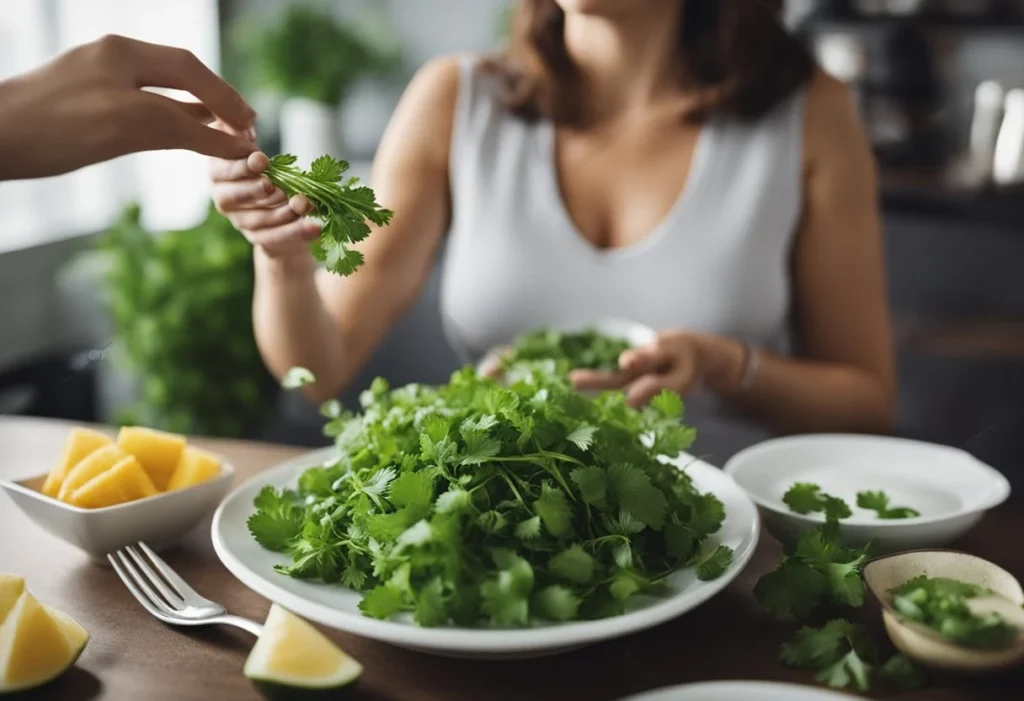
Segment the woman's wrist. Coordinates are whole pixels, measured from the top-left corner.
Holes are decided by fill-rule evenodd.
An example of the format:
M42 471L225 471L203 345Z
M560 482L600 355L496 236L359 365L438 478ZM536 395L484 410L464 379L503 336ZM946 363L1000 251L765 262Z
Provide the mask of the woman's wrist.
M752 350L743 342L734 338L706 335L695 336L704 385L716 393L727 395L741 392L747 384L747 373L750 363Z
M254 249L254 264L258 273L262 273L274 278L283 277L292 278L310 276L316 271L316 263L306 245L286 253L271 255L261 246L256 245Z

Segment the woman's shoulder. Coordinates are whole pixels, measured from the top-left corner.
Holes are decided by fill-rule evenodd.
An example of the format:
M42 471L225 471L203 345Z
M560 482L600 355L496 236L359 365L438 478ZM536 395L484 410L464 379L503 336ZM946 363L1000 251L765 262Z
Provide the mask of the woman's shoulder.
M844 150L852 149L861 150L869 147L858 107L852 91L842 82L819 69L808 84L806 90L804 133L808 154L812 156L822 149L830 151L837 149Z

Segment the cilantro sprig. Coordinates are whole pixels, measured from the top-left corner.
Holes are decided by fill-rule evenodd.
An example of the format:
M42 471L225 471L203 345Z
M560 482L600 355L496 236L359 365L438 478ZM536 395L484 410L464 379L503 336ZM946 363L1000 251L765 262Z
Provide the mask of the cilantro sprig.
M823 492L819 485L811 483L794 483L783 497L783 502L795 513L803 515L814 513L824 513L827 522L849 518L852 514L849 504L842 499ZM875 511L880 519L890 520L914 518L921 516L919 512L909 507L890 507L890 497L883 491L862 491L857 493L856 505L860 508Z
M725 519L723 504L713 495L699 492L685 473L657 458L687 449L695 433L681 422L683 406L678 396L665 393L641 411L628 406L622 393L607 393L594 398L581 397L561 374L535 371L505 387L466 368L441 387L414 385L393 389L380 378L361 396L362 412L354 415L333 402L324 406L327 434L337 439L338 459L303 473L294 491L265 491L257 499L249 525L253 537L266 548L287 553L292 563L278 568L282 574L343 585L364 593L360 608L365 615L382 619L408 613L418 625L521 627L537 622L599 618L624 613L627 601L640 594L658 594L670 573L689 566L700 580L720 577L732 563L732 550L709 541ZM309 379L304 372L295 372L296 385Z
M818 485L809 483L795 483L786 493L783 497L783 501L790 509L796 513L804 515L811 513L824 513L827 521L849 518L852 514L850 507L845 501L837 497L824 493Z
M780 660L787 666L816 671L817 680L833 688L854 688L862 692L870 691L873 679L877 679L888 688L900 691L918 688L928 682L924 672L903 655L895 655L880 666L878 653L866 629L862 626L843 619L832 619L819 628L804 627L799 630L793 641L782 646Z
M350 275L365 262L363 254L349 246L365 239L371 232L370 223L385 227L390 221L394 212L379 206L372 188L360 185L357 177L351 177L343 182L342 177L349 168L348 162L324 155L314 160L308 171L295 166L297 159L294 155L283 154L271 157L264 173L272 183L290 197L299 194L304 195L313 206L313 215L322 221L321 236L311 247L314 257L330 271L343 276Z
M863 491L857 493L857 507L876 511L880 519L891 520L913 518L919 517L920 513L916 510L909 507L896 507L890 506L890 498L884 491Z

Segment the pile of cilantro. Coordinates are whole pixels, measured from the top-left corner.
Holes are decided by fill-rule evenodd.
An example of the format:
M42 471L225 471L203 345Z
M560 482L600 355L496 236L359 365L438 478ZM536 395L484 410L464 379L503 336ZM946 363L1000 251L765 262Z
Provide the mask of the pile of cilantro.
M732 550L705 543L724 521L724 505L713 495L699 493L685 473L657 458L676 455L691 446L696 433L681 422L683 405L678 395L664 392L642 411L629 408L622 393L606 393L592 399L581 396L557 373L534 372L505 387L466 368L439 387L412 385L393 390L380 378L361 396L362 413L344 413L335 401L323 406L330 420L324 431L335 437L339 455L333 463L304 472L295 492L266 488L258 495L248 529L263 547L290 554L292 563L277 569L285 575L340 584L364 593L359 607L365 615L383 619L407 612L421 626L526 627L536 622L599 618L623 613L632 596L658 593L666 576L691 565L699 579L716 579L731 564ZM308 371L295 371L285 382L293 386L313 381Z
M523 335L515 340L511 349L503 358L506 367L536 363L552 363L555 370L564 374L573 369L618 370L619 356L631 347L628 341L602 333L593 328L574 333L545 329L540 329Z
M925 674L903 655L894 655L884 663L870 635L862 625L833 615L838 611L856 609L864 605L866 588L861 572L876 547L874 541L862 548L852 548L842 545L840 521L851 516L851 509L843 500L823 492L814 484L797 484L783 497L786 504L797 513L824 513L827 523L804 533L795 543L786 545L781 562L776 569L761 577L754 588L755 598L768 614L778 619L806 623L825 621L819 626L805 625L798 631L794 640L783 646L779 658L787 666L815 671L817 681L836 688L853 688L866 693L876 681L893 691L918 688L927 682Z

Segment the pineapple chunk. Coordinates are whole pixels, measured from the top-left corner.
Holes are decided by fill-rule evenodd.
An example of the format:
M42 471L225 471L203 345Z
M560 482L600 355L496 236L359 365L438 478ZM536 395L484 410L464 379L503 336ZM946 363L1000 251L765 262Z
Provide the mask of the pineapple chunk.
M205 451L189 446L184 449L177 467L167 487L167 491L188 488L213 479L220 474L221 464L217 457Z
M90 454L69 471L62 483L57 498L63 501L67 502L75 491L83 485L101 473L111 468L126 457L127 453L113 443L95 451Z
M52 469L43 486L42 491L47 496L57 498L61 486L69 471L90 454L102 447L112 444L111 438L97 431L86 428L76 427L71 429L60 462Z
M148 475L134 456L128 455L111 468L94 477L79 488L70 496L69 503L80 508L101 508L132 501L154 495L158 493Z
M186 439L179 435L142 427L123 427L120 431L117 443L124 451L135 456L157 489L161 491L166 489L178 464L186 444Z
M3 624L7 616L14 606L25 589L25 582L23 578L18 576L0 573L0 625Z

